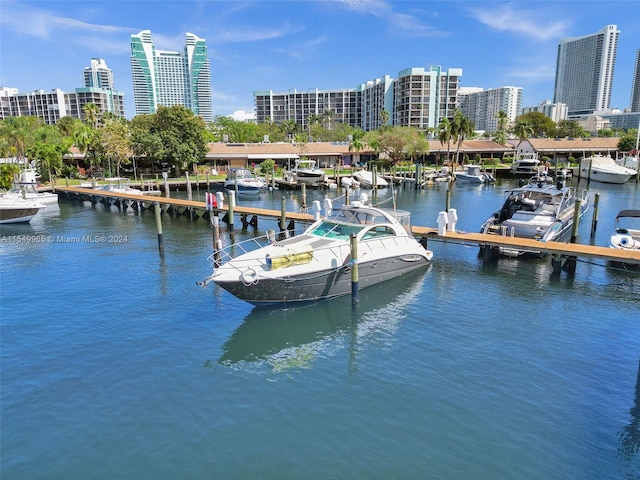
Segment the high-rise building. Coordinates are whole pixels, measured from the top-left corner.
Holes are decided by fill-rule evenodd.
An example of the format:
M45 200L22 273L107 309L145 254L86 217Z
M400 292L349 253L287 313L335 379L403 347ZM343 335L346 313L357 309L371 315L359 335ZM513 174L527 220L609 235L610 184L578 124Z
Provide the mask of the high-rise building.
M568 111L567 105L563 103L553 103L549 100L545 100L537 106L523 107L522 114L525 114L533 112L541 112L546 116L550 118L556 123L567 119Z
M92 58L89 67L85 67L84 72L84 77L85 87L93 87L112 90L114 89L114 83L112 70L108 68L104 60L99 58Z
M638 49L636 53L635 66L633 79L632 84L632 91L631 95L630 108L631 112L640 112L640 49Z
M150 30L146 30L131 36L131 60L134 98L136 114L145 114L154 113L158 106L182 105L209 122L213 121L211 77L206 41L191 33L186 33L186 43L183 52L158 50L153 43Z
M306 129L310 118L314 115L322 115L331 110L334 120L368 131L374 130L381 126L383 120L382 111L389 113L388 124L398 126L409 126L421 129L435 128L443 118L452 117L455 109L462 69L455 68L444 71L439 67L431 67L428 71L423 68L410 68L400 71L397 80L388 76L361 84L357 89L325 90L312 89L307 92L300 92L293 90L289 92L275 93L270 90L254 91L256 119L258 123L270 121L280 123L286 120L293 120Z
M0 120L12 116L36 116L49 125L55 124L64 116L85 120L84 115L84 106L89 103L96 104L98 114L111 113L117 117L125 117L124 93L113 90L114 83L112 71L107 66L104 60L93 58L90 66L85 68L84 73L85 87L76 88L74 92L65 92L59 89L54 89L50 91L39 90L20 94L17 88L0 88Z
M580 37L564 39L560 41L558 48L554 95L554 103L566 103L568 107L568 114L569 118L575 117L610 108L611 95L618 41L620 32L615 25L608 25L597 33Z
M480 130L488 132L496 132L498 129L498 112L502 111L506 113L509 122L513 122L520 113L523 93L522 87L505 86L499 88L459 94L459 107L463 114L469 118L474 124L476 130Z

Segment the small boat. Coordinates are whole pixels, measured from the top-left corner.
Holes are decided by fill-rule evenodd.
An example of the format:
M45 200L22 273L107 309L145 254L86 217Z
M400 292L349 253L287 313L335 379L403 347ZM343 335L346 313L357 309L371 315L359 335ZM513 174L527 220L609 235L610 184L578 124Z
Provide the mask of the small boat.
M0 224L19 223L26 223L31 221L39 211L46 207L44 204L31 200L16 196L10 196L2 195L0 198Z
M374 180L372 171L364 170L358 170L352 174L352 177L359 183L361 187L368 188L373 188ZM381 174L377 174L375 181L375 188L383 188L388 186L388 182L383 178Z
M434 171L427 173L424 177L425 181L438 183L449 182L456 179L455 175L452 172L449 166L444 166L439 170Z
M355 200L351 205L344 205L335 212L317 220L300 235L275 241L274 236L261 239L253 239L232 245L212 255L213 274L202 282L204 286L212 281L242 300L257 305L311 302L349 294L352 290L352 238L357 246L358 258L359 288L368 287L422 268L427 268L432 257L432 252L426 249L411 235L410 212L378 208Z
M468 164L464 166L464 171L455 171L454 175L457 181L464 182L480 184L494 183L495 179L492 174L487 173L483 173L479 165Z
M286 181L314 186L318 186L325 181L325 172L316 166L316 162L314 160L302 159L297 159L292 169L285 172L283 177Z
M588 209L588 195L585 189L578 196L571 187L566 186L560 181L554 184L540 182L532 183L509 190L505 192L506 199L501 209L486 220L480 229L480 233L535 239L542 241L561 241L570 232L574 222L574 210L579 202L579 216L582 217ZM544 255L539 251L521 250L481 245L481 253L487 253L487 249L504 256L517 257L535 257Z
M616 217L616 222L615 229L610 238L609 246L615 249L640 251L640 210L634 209L626 209L620 211ZM621 269L632 271L640 271L640 264L636 263L631 263L611 261L610 266Z
M258 178L249 170L245 168L232 168L228 170L224 184L224 188L230 191L234 191L242 195L259 195L266 187L264 181Z
M342 178L341 176L340 182L343 187L358 188L360 185L358 181L355 178L347 176L343 176Z
M538 157L537 153L533 152L524 152L517 156L513 162L510 170L512 175L521 176L531 176L536 174L538 167L541 162Z
M579 171L579 177L588 179L604 183L618 184L622 184L626 182L632 177L637 175L637 171L617 164L611 156L596 155L583 158L580 164Z
M11 189L4 195L8 197L14 196L23 198L44 204L52 204L58 202L58 194L51 192L40 192L37 187L38 186L37 175L36 171L32 168L22 169L19 175L17 175Z

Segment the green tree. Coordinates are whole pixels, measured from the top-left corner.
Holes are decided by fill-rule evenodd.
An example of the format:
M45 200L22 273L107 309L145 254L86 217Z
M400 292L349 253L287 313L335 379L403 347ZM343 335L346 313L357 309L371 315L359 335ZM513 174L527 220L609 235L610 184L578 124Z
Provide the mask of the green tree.
M576 120L560 120L557 125L555 136L559 137L588 138L590 134L583 129Z
M107 122L102 129L102 136L105 147L105 156L108 159L111 171L111 162L115 163L116 172L116 176L120 177L120 171L121 165L127 165L131 163L131 158L132 146L130 122L125 119L115 119Z
M373 148L376 153L381 154L385 154L388 158L391 165L395 165L408 157L422 154L428 152L429 144L425 137L417 129L409 127L399 127L395 126L368 132L365 136L363 140Z
M185 168L204 159L207 152L207 144L206 125L203 119L195 115L191 110L179 105L168 107L159 107L153 118L150 131L160 137L162 148L158 154L160 159L168 163L172 163L178 168Z
M502 145L506 144L506 139L509 121L507 113L501 110L496 113L496 117L498 121L497 129L493 138L496 142Z
M454 116L452 124L452 137L456 143L456 164L459 164L459 152L461 145L465 139L471 137L474 131L475 124L458 109L457 108L454 113Z
M58 175L63 165L63 155L68 154L72 141L69 137L65 137L60 133L59 129L52 125L43 125L34 132L34 142L28 147L27 152L30 158L36 162L41 175L46 179L51 181L54 174Z
M637 155L636 147L637 139L637 129L629 129L626 133L621 136L618 143L618 150L621 152L632 152L631 155Z
M527 134L526 138L521 136L516 133L517 137L523 139L527 139L530 137L542 138L547 137L554 137L556 133L556 125L554 121L540 112L530 112L516 117L514 128L519 124L527 124L530 128L530 133Z
M388 125L390 118L390 114L387 110L383 109L384 110L381 110L379 114L380 128L386 128Z
M446 162L449 162L450 148L452 137L452 125L448 118L443 118L438 126L438 138L440 142L447 145L447 153Z

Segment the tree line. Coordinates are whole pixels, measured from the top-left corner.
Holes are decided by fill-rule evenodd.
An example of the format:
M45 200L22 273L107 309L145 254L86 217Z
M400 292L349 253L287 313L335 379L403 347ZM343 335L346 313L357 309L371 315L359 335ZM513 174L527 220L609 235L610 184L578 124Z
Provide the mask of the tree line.
M131 120L117 117L110 113L100 113L96 104L86 104L83 109L83 120L63 116L56 125L47 125L36 117L9 117L0 121L0 157L16 157L20 163L28 160L34 163L45 181L54 176L74 177L78 175L77 165L62 160L74 145L83 155L83 166L88 176L120 176L123 169L130 171L132 162L151 168L175 167L175 174L205 160L208 142L255 143L262 142L266 137L271 142L348 142L350 151L372 150L377 158L383 157L392 165L402 161L412 160L429 152L429 139L437 139L447 146L446 161L459 163L459 150L464 140L476 138L475 124L458 109L450 118L444 118L437 127L421 130L415 128L389 125L389 112L383 110L379 117L380 128L367 132L339 121L333 110L327 110L321 114L309 116L305 127L293 121L254 123L234 120L220 115L208 124L183 106L159 107L156 113L136 116ZM586 137L590 136L576 121L564 120L558 123L538 112L521 115L511 124L505 112L501 111L496 116L498 126L496 132L487 132L482 136L504 145L507 138L560 137ZM619 150L624 152L634 150L636 131L618 132L609 130L598 132L603 136L620 135ZM19 167L15 164L3 164L0 174L0 187L8 188Z

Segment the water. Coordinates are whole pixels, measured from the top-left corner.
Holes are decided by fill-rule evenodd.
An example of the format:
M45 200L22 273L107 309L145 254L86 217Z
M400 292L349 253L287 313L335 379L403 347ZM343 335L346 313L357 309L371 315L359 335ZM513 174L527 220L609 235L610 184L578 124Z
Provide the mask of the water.
M483 265L475 247L429 241L435 256L430 270L362 291L360 306L353 312L348 297L289 309L258 309L211 285L206 290L195 285L210 273L211 234L203 220L163 216L165 257L159 258L154 213L119 212L116 208L64 200L27 225L2 226L0 238L1 392L1 479L196 479L229 478L292 479L304 478L363 479L415 478L452 479L628 479L640 477L640 275L615 272L596 261L579 261L575 276L552 276L548 259L533 261L501 260L496 266ZM458 210L458 229L476 232L483 220L502 204L502 191L512 183L505 181L490 187L455 185L450 205ZM593 244L606 245L618 209L640 207L639 187L633 182L622 186L591 185L591 196L600 192L599 222ZM446 186L397 192L397 207L412 211L414 225L434 226L438 211L444 209ZM277 192L239 203L277 209L284 194L289 209L300 203L300 192ZM592 210L582 221L579 241L589 244ZM16 235L45 241L39 243L9 240ZM275 221L259 220L259 229L275 228ZM309 189L307 203L323 196ZM90 242L84 236L114 240ZM244 236L237 220L236 237Z

